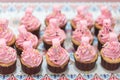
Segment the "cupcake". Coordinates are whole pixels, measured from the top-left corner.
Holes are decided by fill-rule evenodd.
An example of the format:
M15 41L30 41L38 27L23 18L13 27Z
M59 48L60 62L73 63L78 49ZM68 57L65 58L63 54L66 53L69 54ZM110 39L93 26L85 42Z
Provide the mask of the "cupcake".
M46 58L47 66L50 71L54 73L60 73L64 72L67 68L69 61L69 55L67 51L62 47L60 45L60 40L57 38L56 38L52 40L52 47L48 50L46 54Z
M6 41L3 37L1 40L0 38L0 74L8 74L13 73L16 69L17 55L15 49L14 49L11 47L7 46Z
M87 26L86 27L91 30L92 26L93 28L94 22L93 17L91 13L89 13L86 9L85 11L86 7L78 7L77 11L77 15L75 16L76 17L71 20L72 30L75 30L77 28L77 24L82 20L86 20L87 22Z
M95 24L95 35L97 36L100 29L102 29L104 27L103 24L104 19L110 19L111 23L111 27L114 27L115 23L115 20L114 20L110 11L109 9L108 11L108 8L104 6L102 7L101 8L101 15L96 19Z
M28 31L32 33L38 37L39 39L40 36L39 35L41 23L40 23L39 19L38 19L32 14L33 10L32 8L27 8L25 12L25 14L21 19L21 24L24 25L25 25L25 27L27 30Z
M14 47L14 45L16 38L15 40L15 35L13 33L8 27L8 20L6 19L0 19L0 38L2 38L6 39L6 44L9 46Z
M59 27L64 30L65 30L65 27L67 23L67 20L64 14L61 13L60 7L56 6L53 7L53 12L47 16L45 20L46 26L48 26L50 22L50 20L54 18L58 20L58 23L56 24L59 24Z
M33 48L37 48L38 44L38 38L34 35L26 30L24 25L21 25L18 30L19 30L19 34L16 40L16 43L15 44L18 55L20 55L23 49L23 43L26 41L31 41L33 45Z
M25 72L27 74L32 75L30 74L35 74L39 72L40 72L40 70L42 62L42 56L39 52L38 50L33 48L33 45L31 41L27 41L23 43L24 49L21 55L20 59L22 67L23 72Z
M119 68L120 60L120 43L118 41L116 34L112 33L111 33L109 41L104 44L103 49L102 47L100 54L101 52L101 64L105 69L110 70L115 70Z
M106 41L107 43L110 37L110 33L115 31L113 29L111 26L111 24L110 19L105 19L103 23L103 25L104 27L99 31L98 36L98 50L102 50L101 49L104 43L105 45Z
M48 26L50 27L46 27L43 37L44 46L47 51L52 45L52 39L57 38L59 38L61 46L63 46L64 41L66 38L65 32L61 29L58 27L56 19L52 19L51 18L50 23Z
M82 41L81 45L80 45L75 53L74 52L75 65L77 68L83 71L88 71L92 70L95 66L97 60L98 54L97 56L96 49L94 47L89 44L89 37L82 37Z
M63 74L59 77L60 78L56 80L70 80Z
M89 29L87 28L86 27L86 22L81 21L78 26L78 28L74 31L73 31L72 35L71 39L72 37L72 42L75 50L77 50L78 47L81 43L81 38L84 37L89 37L89 43L92 44L93 40L93 36Z

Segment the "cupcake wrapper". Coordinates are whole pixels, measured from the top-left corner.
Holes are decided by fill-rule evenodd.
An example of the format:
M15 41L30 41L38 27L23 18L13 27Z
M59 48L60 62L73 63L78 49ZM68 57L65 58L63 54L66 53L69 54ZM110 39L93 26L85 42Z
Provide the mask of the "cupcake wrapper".
M106 62L101 56L101 64L105 69L113 71L111 70L115 70L119 68L120 63L112 63L114 64Z
M47 51L52 45L50 45L46 43L43 41L44 45L44 47ZM60 45L63 47L64 47L63 44L64 46L64 42Z
M98 30L95 26L94 31L95 29L94 33L95 31L95 36L97 36L99 32L99 28Z
M76 61L76 58L75 60L75 66L79 69L83 71L89 71L93 69L95 67L96 61L91 63L83 63Z
M73 43L74 50L76 51L78 47L79 46Z
M17 52L17 55L21 56L20 55L22 54L22 50L21 50L16 47L15 48Z
M28 68L28 67L21 63L22 68L23 72L30 75L34 74L39 73L41 69L41 65L42 63L37 67Z
M98 50L100 51L102 48L103 44L100 43L100 41L98 41Z
M12 73L16 70L16 62L15 60L14 64L11 65L6 67L0 66L0 74L6 74L4 75Z
M51 72L56 73L60 73L64 72L67 68L68 66L68 62L63 68L59 67L55 67L51 66L48 64L47 65L48 68Z
M40 34L38 33L40 33L40 29L30 32L38 37L38 40L40 38Z
M10 47L15 48L15 44L14 42L11 46L10 44Z

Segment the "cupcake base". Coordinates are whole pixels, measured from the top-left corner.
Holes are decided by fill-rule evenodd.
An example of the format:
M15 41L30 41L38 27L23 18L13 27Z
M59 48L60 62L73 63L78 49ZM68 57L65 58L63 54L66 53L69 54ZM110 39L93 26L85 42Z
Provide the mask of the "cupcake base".
M57 67L49 66L51 65L47 64L48 69L52 72L55 73L60 73L64 72L67 68L68 67L68 63L63 67Z
M103 44L100 43L100 41L98 41L98 50L100 51L102 48Z
M93 69L95 67L96 61L91 63L83 63L76 61L76 58L75 60L75 66L79 69L83 71L89 71Z
M4 75L12 73L16 70L16 60L12 65L8 66L5 67L0 65L0 74L6 74Z
M78 47L79 46L73 43L74 50L76 51Z
M52 45L50 45L46 43L43 41L44 45L44 47L47 51ZM63 47L64 47L64 42L60 45Z
M40 36L40 28L39 30L40 27L38 29L38 30L37 30L30 32L38 37L39 40Z
M111 70L115 70L119 68L120 63L110 63L106 62L101 56L101 64L105 69L113 71Z
M99 32L99 29L95 27L94 29L94 33L96 37L97 36Z
M21 56L20 55L22 54L22 50L21 50L16 47L15 46L17 53L17 55Z
M42 63L37 67L30 67L30 68L25 65L22 63L21 64L23 72L30 75L34 74L39 73L41 69L41 65Z

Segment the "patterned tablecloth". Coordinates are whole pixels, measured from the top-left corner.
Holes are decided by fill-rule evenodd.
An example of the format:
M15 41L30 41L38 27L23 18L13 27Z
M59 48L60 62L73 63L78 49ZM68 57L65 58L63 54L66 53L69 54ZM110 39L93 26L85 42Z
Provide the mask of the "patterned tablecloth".
M82 78L79 80L82 80L87 79L85 80L90 80L95 77L98 77L104 80L109 80L111 77L115 79L113 79L111 80L120 80L120 68L115 71L108 71L102 68L100 61L100 57L98 57L97 64L93 70L88 72L84 72L77 69L74 64L73 51L74 51L72 46L71 39L71 26L69 20L73 18L76 14L76 7L83 5L87 6L89 7L89 11L93 14L94 20L95 20L100 13L100 6L104 5L108 6L108 7L111 11L113 16L116 20L116 22L115 29L114 29L117 34L120 33L120 3L26 3L0 3L0 18L7 18L9 21L9 26L13 31L16 35L16 37L18 33L17 28L19 25L20 20L21 18L24 14L25 9L29 6L33 7L34 8L34 12L33 14L41 21L42 25L40 33L41 39L40 38L40 43L38 48L41 53L42 54L44 55L45 53L45 52L42 41L42 36L44 32L45 27L44 20L46 16L47 15L52 12L52 9L53 5L57 5L61 6L61 10L66 16L68 20L66 27L66 30L67 38L64 45L65 45L66 50L69 52L70 56L70 60L68 68L66 72L60 74L56 74L52 73L47 69L46 64L45 56L44 56L44 60L42 65L41 72L35 75L29 76L26 74L22 72L21 67L19 60L19 56L17 62L17 67L16 71L12 74L8 75L0 75L0 80L6 80L10 77L14 77L18 79L19 80L23 80L26 78L30 78L31 77L35 79L36 80L40 80L45 77L49 77L53 80L56 80L60 78L61 77L65 77L69 79L69 80L73 80L78 76L80 76ZM94 46L97 46L97 39L98 38L94 37ZM13 80L15 79L11 79L9 80ZM67 79L62 79L65 80ZM118 78L116 79L114 78ZM29 80L31 79L27 79ZM98 80L97 78L96 80Z

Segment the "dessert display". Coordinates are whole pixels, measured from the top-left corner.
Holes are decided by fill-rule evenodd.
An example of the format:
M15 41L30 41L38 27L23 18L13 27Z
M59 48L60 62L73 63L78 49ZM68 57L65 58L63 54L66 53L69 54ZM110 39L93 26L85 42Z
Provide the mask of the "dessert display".
M75 66L79 69L84 71L88 71L92 70L95 66L97 59L98 55L96 49L92 46L89 44L89 38L87 37L82 37L82 42L79 46L77 50L74 54L75 62Z
M33 45L33 48L37 48L38 44L38 39L35 35L31 33L26 30L24 25L21 25L18 30L19 30L19 34L16 40L16 43L15 44L18 55L21 55L23 48L23 43L26 41L31 41Z
M67 21L66 16L62 13L59 6L54 6L53 8L53 12L51 14L47 15L46 20L45 18L45 22L46 26L48 26L50 22L51 18L52 20L53 18L58 20L57 25L58 23L58 25L61 29L65 30L65 25L66 27Z
M0 74L5 74L3 75L13 73L16 69L17 55L16 50L11 47L7 46L7 43L6 42L8 41L3 38L1 38L0 41Z
M14 34L10 28L8 28L8 23L10 22L6 19L0 19L0 38L2 38L6 39L6 42L8 46L14 47L14 46L16 39Z
M52 40L52 47L48 49L47 53L46 54L46 58L47 66L50 71L54 73L59 73L64 72L67 68L69 61L70 60L68 52L62 47L60 45L60 40L57 38L56 38Z
M74 17L71 21L72 30L75 30L77 28L77 24L82 20L86 20L87 24L86 27L91 30L91 29L94 25L94 22L92 14L89 12L88 11L87 7L85 6L81 6L77 8L77 16L76 14L75 19Z
M25 27L27 30L28 31L32 33L38 37L39 38L40 37L39 32L40 34L40 28L41 24L39 20L39 19L36 18L32 13L33 13L33 9L29 7L28 7L25 12L25 14L21 19L20 25L21 23L21 25L25 25Z

